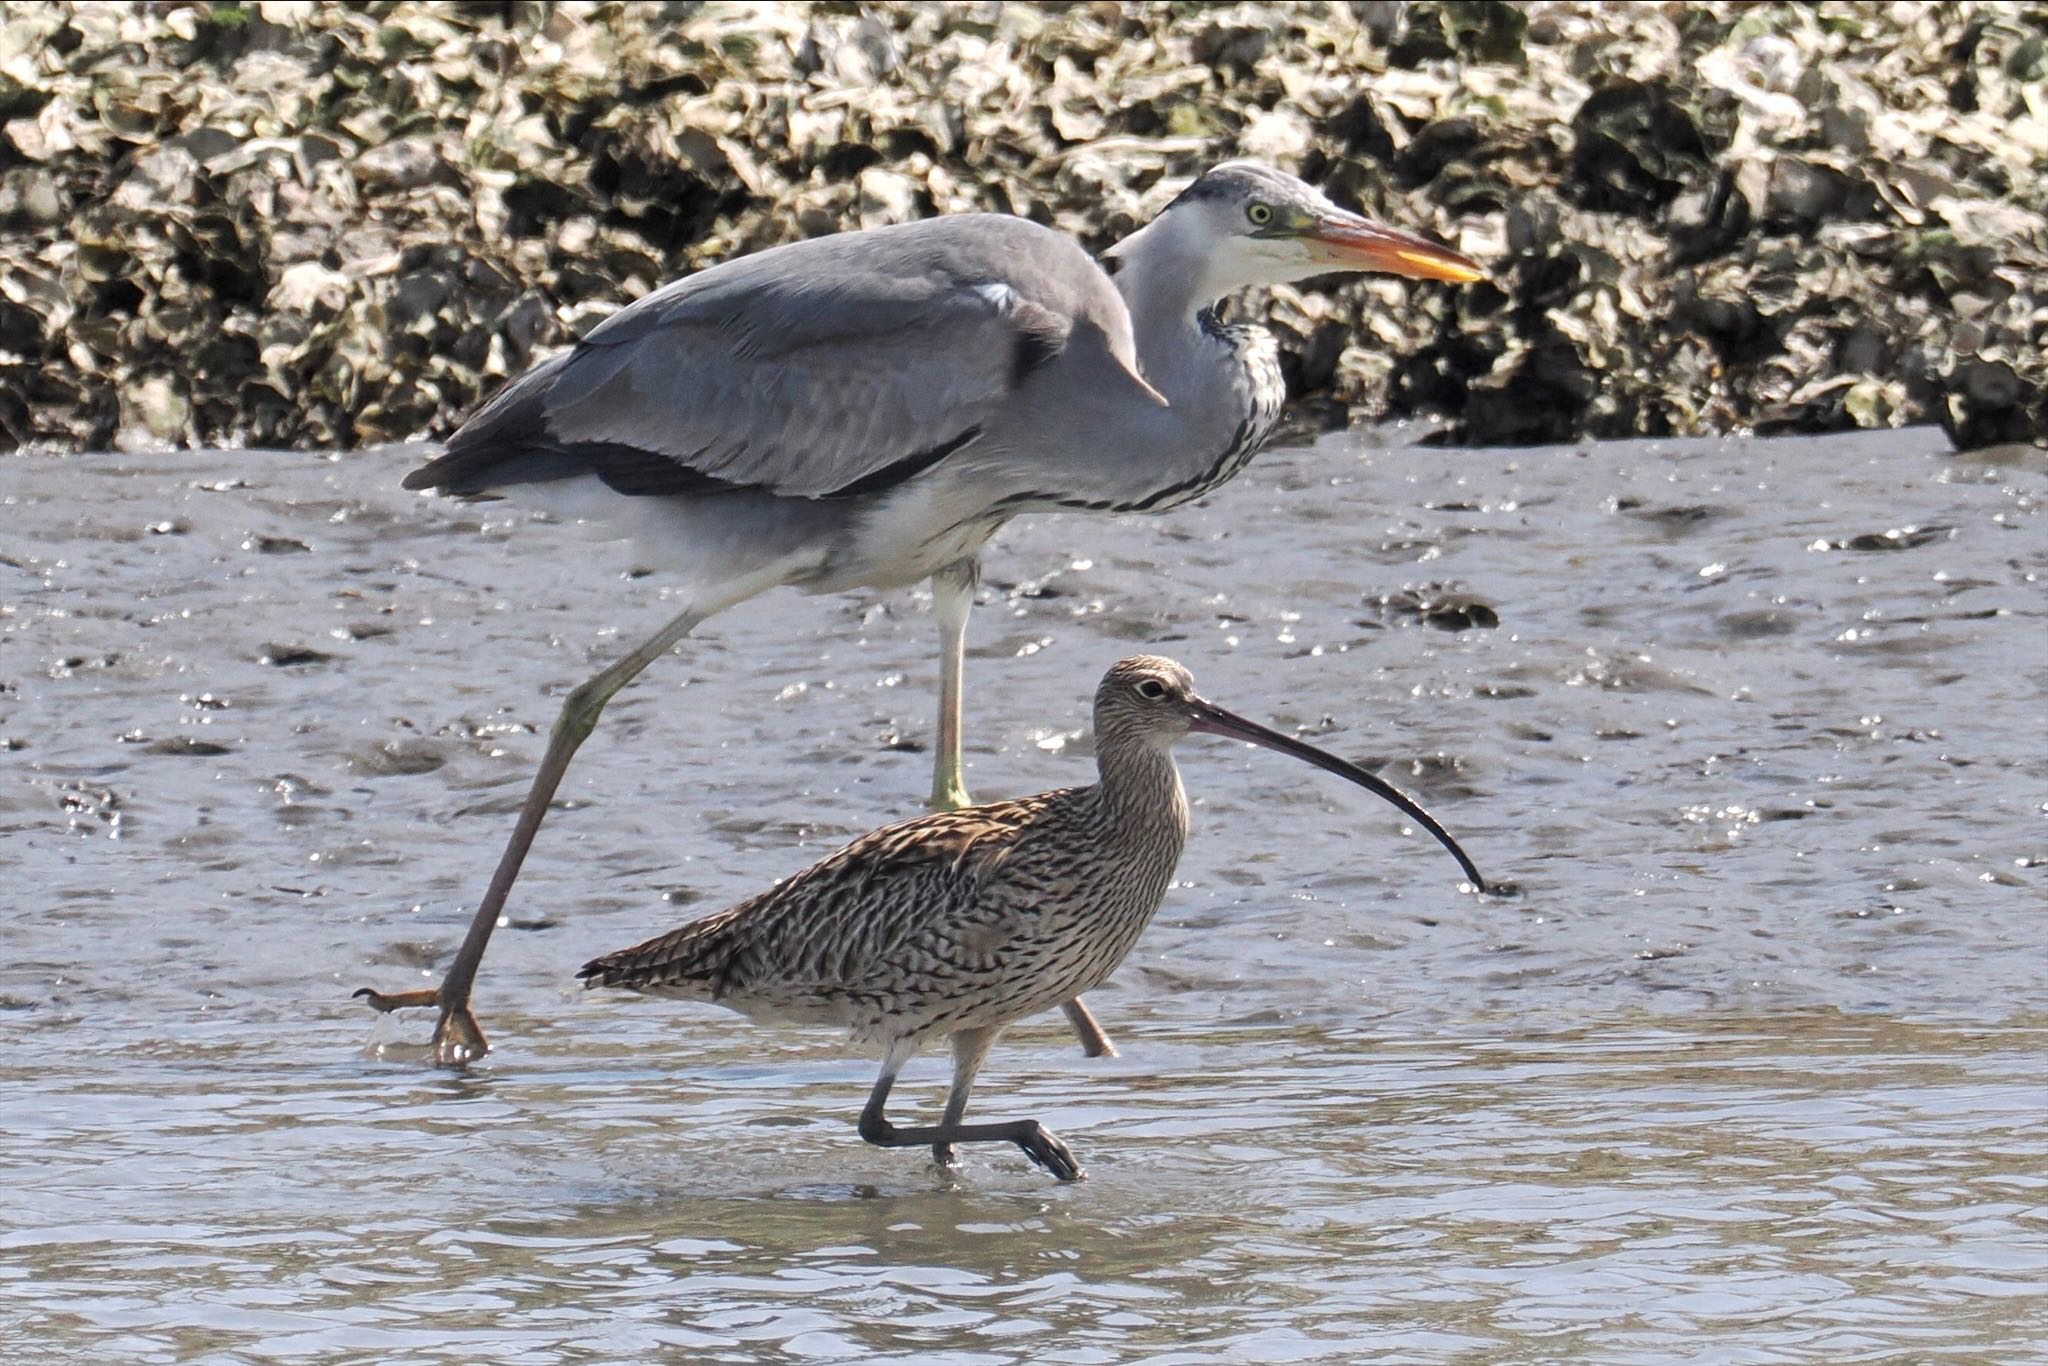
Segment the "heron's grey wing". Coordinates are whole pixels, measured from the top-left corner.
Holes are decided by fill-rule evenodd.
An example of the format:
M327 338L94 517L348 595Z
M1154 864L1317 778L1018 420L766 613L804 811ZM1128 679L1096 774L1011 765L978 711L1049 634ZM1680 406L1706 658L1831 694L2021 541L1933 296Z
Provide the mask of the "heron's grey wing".
M515 381L450 440L447 454L408 477L407 485L465 491L593 471L619 491L652 494L747 486L802 498L842 496L887 488L974 439L1027 374L1060 352L1080 318L1094 326L1114 287L1073 243L1019 220L984 220L977 226L952 219L796 244L713 268L668 286L609 318L573 350Z
M611 335L592 334L586 355L558 381L548 399L548 426L559 439L659 453L693 472L727 483L810 497L854 493L942 455L977 434L1020 377L1063 343L1071 323L998 285L964 286L948 279L881 279L855 282L777 281L769 288L699 290Z

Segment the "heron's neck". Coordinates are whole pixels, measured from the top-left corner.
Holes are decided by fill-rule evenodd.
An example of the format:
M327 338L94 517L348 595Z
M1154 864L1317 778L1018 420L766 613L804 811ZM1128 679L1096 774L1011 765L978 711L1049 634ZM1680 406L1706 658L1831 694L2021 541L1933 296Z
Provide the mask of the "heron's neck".
M1172 404L1179 408L1214 392L1217 376L1235 362L1234 354L1203 327L1202 314L1219 302L1203 275L1173 268L1175 263L1142 252L1124 259L1113 279L1129 310L1141 373Z
M1277 421L1287 392L1274 340L1260 328L1222 324L1206 313L1220 298L1247 283L1202 270L1177 272L1169 267L1190 257L1170 250L1146 250L1147 243L1119 257L1123 264L1115 278L1132 320L1134 341L1142 377L1168 401L1165 408L1147 415L1146 439L1130 446L1144 451L1142 495L1108 503L1119 511L1162 511L1193 499L1234 477L1261 448Z

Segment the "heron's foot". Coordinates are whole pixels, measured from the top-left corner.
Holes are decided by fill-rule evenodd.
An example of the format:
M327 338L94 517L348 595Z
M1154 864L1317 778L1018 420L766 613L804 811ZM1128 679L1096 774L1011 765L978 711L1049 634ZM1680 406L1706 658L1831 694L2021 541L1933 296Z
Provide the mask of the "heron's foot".
M1079 1181L1084 1178L1085 1173L1075 1157L1064 1143L1041 1125L1034 1121L1025 1136L1016 1139L1017 1145L1035 1163L1063 1182Z
M438 988L420 989L388 994L366 987L352 993L352 998L365 999L371 1008L382 1013L412 1008L439 1007L440 997Z
M411 1008L439 1007L442 1011L431 1042L433 1061L438 1067L459 1068L489 1053L488 1040L467 1003L451 1008L442 1005L439 989L419 989L397 993L383 993L370 988L362 988L353 993L353 997L365 999L371 1008L384 1013Z
M933 788L927 802L928 807L935 812L955 811L973 804L972 800L964 786L964 782L958 774L948 776L943 774L935 778Z
M443 1067L458 1068L483 1057L490 1049L487 1039L472 1011L466 1005L442 1012L432 1040L436 1064Z

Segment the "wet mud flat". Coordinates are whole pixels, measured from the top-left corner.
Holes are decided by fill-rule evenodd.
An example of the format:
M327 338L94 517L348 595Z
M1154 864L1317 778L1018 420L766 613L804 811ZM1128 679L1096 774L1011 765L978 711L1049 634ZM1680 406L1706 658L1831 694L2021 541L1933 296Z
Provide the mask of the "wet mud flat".
M1165 520L1020 522L997 540L970 642L968 780L985 797L1087 779L1087 694L1110 659L1144 648L1186 661L1209 696L1376 768L1426 802L1516 899L1463 896L1441 852L1368 797L1262 753L1211 741L1181 750L1197 826L1178 886L1135 957L1093 1001L1124 1057L1084 1061L1053 1016L1015 1031L985 1072L977 1108L1043 1117L1089 1164L1087 1184L1058 1189L1011 1154L977 1154L950 1184L912 1155L866 1150L850 1123L873 1070L823 1035L763 1030L717 1011L581 998L564 985L584 957L735 900L869 826L914 812L927 783L936 635L919 593L767 598L715 622L620 699L570 777L483 971L478 1005L500 1051L465 1077L364 1053L424 1037L424 1020L374 1024L346 992L427 982L460 936L561 694L663 615L660 577L632 575L633 553L504 506L462 507L397 492L409 453L214 453L11 459L0 567L0 824L10 887L0 927L1 1161L18 1175L0 1218L0 1344L147 1360L214 1351L287 1358L690 1351L704 1359L1285 1360L1369 1350L1424 1361L1531 1353L1651 1362L1702 1349L1787 1360L2048 1351L2041 965L2048 957L2044 469L2038 454L1957 456L1913 430L1846 438L1454 451L1357 438L1263 456L1237 484ZM906 1104L936 1104L941 1063L908 1078Z

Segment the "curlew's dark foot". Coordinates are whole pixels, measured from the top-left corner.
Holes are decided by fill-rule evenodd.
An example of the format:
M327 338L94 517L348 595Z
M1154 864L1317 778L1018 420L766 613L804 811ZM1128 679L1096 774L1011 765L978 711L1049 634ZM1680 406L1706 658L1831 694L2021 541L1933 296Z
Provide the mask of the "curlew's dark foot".
M1021 1150L1037 1164L1063 1182L1080 1181L1086 1175L1077 1160L1064 1143L1041 1125L1034 1122L1030 1133L1016 1141Z
M1014 1141L1034 1162L1062 1181L1076 1181L1084 1179L1085 1173L1064 1143L1042 1127L1034 1124L1034 1133ZM957 1172L960 1164L952 1143L940 1143L933 1146L934 1164L948 1174Z
M371 1008L384 1013L411 1008L440 1007L442 1011L431 1042L435 1065L458 1069L490 1052L488 1040L467 1003L453 1008L442 1007L439 989L422 989L387 994L365 987L353 993L353 997L366 999Z

